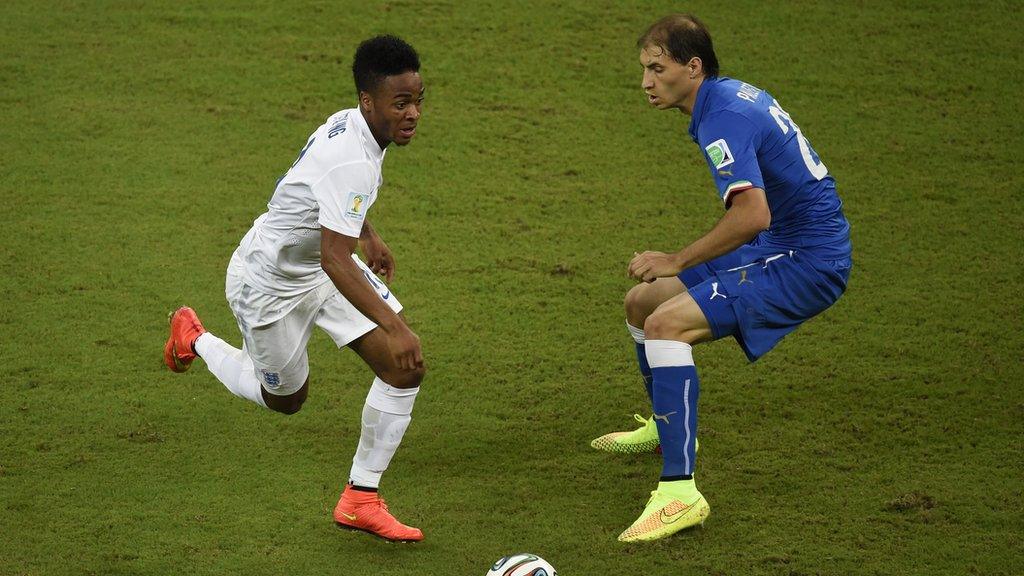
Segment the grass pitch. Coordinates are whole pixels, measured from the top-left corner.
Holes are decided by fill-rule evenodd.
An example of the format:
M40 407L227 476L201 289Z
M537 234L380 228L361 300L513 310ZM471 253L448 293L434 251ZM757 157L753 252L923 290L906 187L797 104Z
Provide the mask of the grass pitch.
M1019 3L697 3L686 6L710 25L724 73L767 89L791 112L833 173L852 225L856 264L847 295L753 366L730 340L701 347L695 356L702 374L700 484L714 511L705 527L648 545L620 545L614 538L639 512L660 471L657 457L615 457L590 450L590 438L631 424L630 413L646 409L621 311L626 262L635 249L677 249L707 229L721 213L710 178L681 115L647 109L633 41L650 21L682 6L664 2L145 2L9 2L0 7L0 196L9 213L0 232L0 352L4 371L0 416L0 575L373 574L404 575L483 574L495 558L516 551L538 552L567 576L613 574L1024 574L1024 393L1021 389L1022 181L1019 170L1022 10ZM422 338L430 369L411 428L381 487L399 517L424 529L428 539L420 545L393 545L333 527L329 514L349 468L369 374L356 357L317 335L310 345L312 392L302 412L290 418L262 411L230 395L199 365L184 377L167 372L159 361L167 311L184 302L196 307L209 328L237 345L239 337L222 293L228 257L308 135L327 115L355 103L348 66L358 40L385 31L402 35L421 51L428 106L413 145L389 152L381 196L371 219L399 257L394 286Z

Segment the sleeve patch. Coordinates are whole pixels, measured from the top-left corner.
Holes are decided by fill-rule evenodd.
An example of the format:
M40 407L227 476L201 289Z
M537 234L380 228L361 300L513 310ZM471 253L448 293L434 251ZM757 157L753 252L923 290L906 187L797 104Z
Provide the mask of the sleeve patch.
M355 192L350 192L346 205L345 216L360 219L365 216L369 195Z
M709 158L715 169L720 169L733 163L735 159L725 139L719 139L706 146L705 150Z

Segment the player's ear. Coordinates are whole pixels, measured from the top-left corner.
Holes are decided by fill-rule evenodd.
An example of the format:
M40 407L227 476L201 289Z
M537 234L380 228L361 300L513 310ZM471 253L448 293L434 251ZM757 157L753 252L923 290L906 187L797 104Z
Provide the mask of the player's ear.
M365 91L359 91L359 101L362 109L369 113L373 113L373 100L369 92Z
M689 76L690 79L694 79L703 74L703 64L701 58L694 56L687 64Z

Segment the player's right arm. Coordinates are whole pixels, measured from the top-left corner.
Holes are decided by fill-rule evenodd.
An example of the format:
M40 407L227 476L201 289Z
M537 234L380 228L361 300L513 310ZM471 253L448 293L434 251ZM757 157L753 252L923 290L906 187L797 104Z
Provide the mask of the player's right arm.
M376 292L352 256L357 247L374 194L376 174L365 162L353 162L333 167L310 187L319 207L319 223L321 227L321 266L342 295L386 334L390 351L397 365L404 369L412 370L424 364L418 337Z
M419 338L405 323L381 298L367 281L362 270L352 258L358 242L358 238L336 232L326 227L321 227L321 265L341 294L353 304L358 310L377 324L388 336L389 349L398 366L404 369L412 370L423 365L423 359Z

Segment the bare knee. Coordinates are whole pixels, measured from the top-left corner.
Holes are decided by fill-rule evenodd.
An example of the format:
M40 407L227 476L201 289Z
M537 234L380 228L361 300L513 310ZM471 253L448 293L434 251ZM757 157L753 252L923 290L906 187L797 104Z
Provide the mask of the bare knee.
M292 415L300 411L302 406L304 403L304 399L292 399L287 402L281 404L272 408L274 411L287 415Z
M397 388L401 388L405 389L418 387L424 378L426 373L426 366L420 366L412 370L407 370L395 369L386 374L381 377L386 383Z
M281 396L271 394L263 389L263 398L268 408L276 412L287 415L291 415L299 412L307 397L308 393L308 378L301 388L293 394Z
M632 326L642 328L647 318L662 305L685 292L686 286L676 278L660 278L651 283L644 283L636 285L627 292L624 303L628 323Z
M687 343L692 345L713 339L710 330L706 323L700 323L692 319L673 313L672 308L664 309L658 308L644 321L644 332L648 340L673 340Z
M643 296L643 291L646 286L642 284L633 287L627 293L624 299L624 304L627 320L629 324L640 328L644 323L648 315L648 307Z
M401 383L393 384L395 386L401 388L411 388L418 387L424 379L426 372L426 365L422 365L412 370L403 371L403 375L401 378Z
M656 311L645 319L643 328L647 339L651 340L656 339L674 339L678 336L676 323L672 317L668 314Z
M669 311L656 310L644 321L644 332L648 340L673 340L693 344L703 340L702 333L697 327L688 325L684 318L678 318Z

